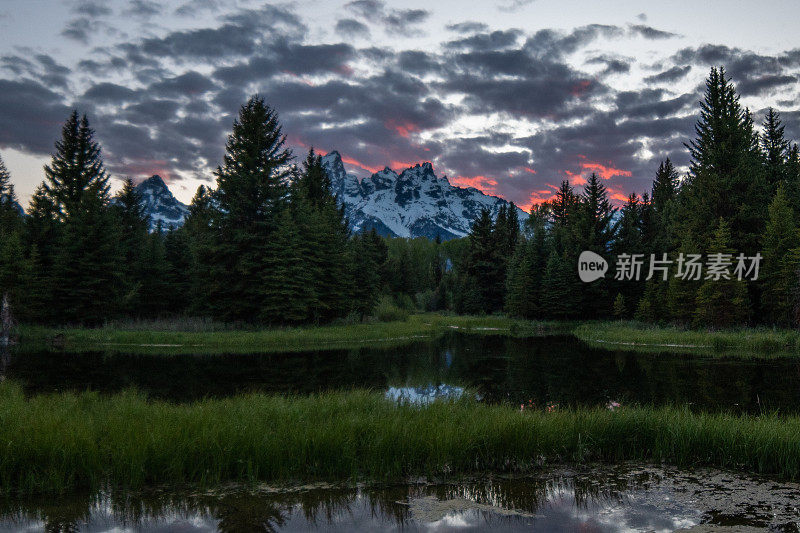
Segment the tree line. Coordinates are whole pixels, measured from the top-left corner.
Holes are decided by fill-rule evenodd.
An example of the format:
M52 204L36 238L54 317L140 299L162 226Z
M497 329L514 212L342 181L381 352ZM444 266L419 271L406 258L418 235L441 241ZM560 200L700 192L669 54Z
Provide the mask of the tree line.
M340 320L358 321L398 310L448 310L460 313L499 313L540 319L625 318L718 327L754 323L790 325L798 322L800 243L800 158L797 145L786 139L779 114L770 108L759 132L723 69L714 68L708 76L693 139L686 143L691 161L688 173L681 177L668 158L658 166L651 191L630 197L620 209L614 208L602 180L592 173L580 191L564 180L553 199L536 206L521 227L515 205L502 206L495 217L483 210L466 238L450 240L383 238L373 231L353 234L319 157L312 148L299 166L287 146L277 114L257 95L242 106L228 138L222 164L215 170L215 187L199 186L182 228L157 228L152 233L138 193L131 179L112 197L99 146L86 117L73 112L65 124L51 160L24 216L19 210L8 171L0 164L0 293L7 294L19 319L32 322L98 324L117 317L147 318L183 315L211 317L220 321L271 324L324 323ZM757 281L652 276L638 281L614 279L615 259L624 254L676 259L681 255L733 253L763 254L762 270ZM578 255L587 249L612 261L608 275L592 284L578 280Z
M580 194L565 180L553 200L535 207L509 261L505 290L505 309L509 314L531 318L632 318L653 322L672 322L695 326L720 327L759 323L788 326L800 322L800 232L796 221L800 204L800 158L797 145L786 139L779 114L770 108L758 133L751 112L740 104L738 94L723 68L713 68L707 80L693 139L685 144L691 157L688 175L681 177L667 158L657 168L651 191L630 197L617 213L602 182L593 174ZM704 275L697 279L680 277L673 269L665 279L659 275L637 281L614 278L617 264L611 263L610 274L592 283L582 283L577 276L578 254L587 249L613 261L623 254L657 258L673 265L691 254L733 257L740 253L748 257L763 256L758 278L740 280L732 274L715 279ZM473 231L474 250L486 241L479 231Z

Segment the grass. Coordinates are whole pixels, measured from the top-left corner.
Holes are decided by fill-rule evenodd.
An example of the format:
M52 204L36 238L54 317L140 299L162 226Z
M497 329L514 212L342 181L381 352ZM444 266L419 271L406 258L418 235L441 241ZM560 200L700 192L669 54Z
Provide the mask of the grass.
M196 483L207 485L228 481L298 482L309 481L405 480L412 476L446 477L478 473L529 472L546 463L638 460L670 463L679 466L703 465L737 469L792 479L800 479L800 418L765 415L757 417L697 413L675 408L652 408L567 410L551 412L521 412L513 407L483 405L470 400L436 402L427 407L397 406L374 392L343 392L304 397L252 395L180 405L148 400L134 391L107 397L93 393L40 395L26 398L17 384L0 383L0 486L5 491L23 493L61 491L108 486L130 489L146 485Z
M764 356L796 354L800 351L800 331L787 329L753 328L743 328L723 330L694 330L681 328L674 326L660 326L638 322L590 322L577 325L573 331L574 335L587 343L610 349L618 349L638 351L660 351L664 350L694 352L735 356Z
M419 339L435 337L449 331L460 331L490 335L530 336L569 330L557 322L535 322L511 319L501 316L460 316L429 313L413 315L406 320L316 327L281 328L253 330L231 328L221 324L192 320L112 323L101 328L51 328L39 326L21 325L18 329L19 344L24 347L53 344L71 351L114 349L129 352L190 353L282 352L329 348L345 348L376 344L398 344Z
M587 343L608 349L647 352L670 350L715 355L755 357L795 355L800 351L800 331L787 329L743 328L728 330L694 330L671 326L662 326L630 321L604 322L573 322L517 320L502 316L467 316L428 313L411 315L404 319L384 322L264 329L247 329L200 319L183 319L113 322L99 328L67 327L63 328L23 325L17 329L21 347L37 348L48 344L71 351L102 350L110 349L134 353L212 353L283 352L333 348L348 348L379 344L383 346L400 345L414 340L436 337L450 331L458 331L476 334L527 337L555 334L572 334Z

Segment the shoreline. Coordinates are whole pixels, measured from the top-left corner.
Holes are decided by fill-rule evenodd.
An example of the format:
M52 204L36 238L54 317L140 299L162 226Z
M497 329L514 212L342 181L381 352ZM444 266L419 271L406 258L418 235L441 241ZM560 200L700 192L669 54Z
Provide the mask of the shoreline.
M531 321L498 316L464 316L427 313L412 315L404 321L297 327L293 328L235 329L217 325L192 324L188 328L179 321L168 321L113 324L96 328L21 325L18 329L18 343L14 349L24 350L42 348L60 349L67 351L114 350L138 353L241 353L254 352L265 353L357 348L373 344L387 346L434 338L451 332L524 338L552 335L572 335L589 345L636 352L681 351L699 354L748 357L794 356L800 354L800 330L755 328L716 331L683 329L675 326L663 326L627 321L595 321L583 322L561 321Z

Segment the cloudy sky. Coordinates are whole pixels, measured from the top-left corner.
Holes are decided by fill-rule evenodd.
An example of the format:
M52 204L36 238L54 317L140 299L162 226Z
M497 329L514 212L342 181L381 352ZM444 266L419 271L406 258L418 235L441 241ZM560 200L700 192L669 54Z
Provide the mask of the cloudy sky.
M591 171L599 173L616 199L647 189L660 159L668 156L681 166L688 162L683 142L691 135L705 76L712 65L724 65L759 123L768 105L781 111L789 136L800 139L800 31L800 3L793 0L751 2L730 0L657 2L576 0L424 1L298 1L287 3L237 0L2 0L0 8L0 150L24 204L43 177L42 168L72 107L89 115L116 186L122 177L142 178L158 172L180 200L188 202L199 184L210 182L238 107L257 91L279 112L288 140L300 157L312 145L322 152L338 149L350 171L362 177L387 166L397 170L427 159L455 184L473 186L527 206L550 197L562 178L579 187Z

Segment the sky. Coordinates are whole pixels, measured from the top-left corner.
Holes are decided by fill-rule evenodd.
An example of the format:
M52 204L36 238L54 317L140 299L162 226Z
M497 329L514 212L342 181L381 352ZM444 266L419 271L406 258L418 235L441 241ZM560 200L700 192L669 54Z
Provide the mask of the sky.
M551 197L564 178L580 189L591 172L599 174L616 203L648 190L659 162L668 156L684 172L689 161L684 143L692 137L706 76L712 66L724 66L758 124L769 105L780 111L789 138L800 139L800 31L800 3L793 1L626 1L566 0L308 1L277 3L242 0L1 0L0 11L0 152L24 205L38 184L71 108L88 115L116 190L126 176L139 180L158 173L178 198L188 203L199 184L213 184L213 170L221 161L227 136L240 106L255 92L278 112L287 140L300 162L311 145L319 152L340 151L347 170L362 178L387 166L397 171L425 160L455 185L473 186L527 208Z

